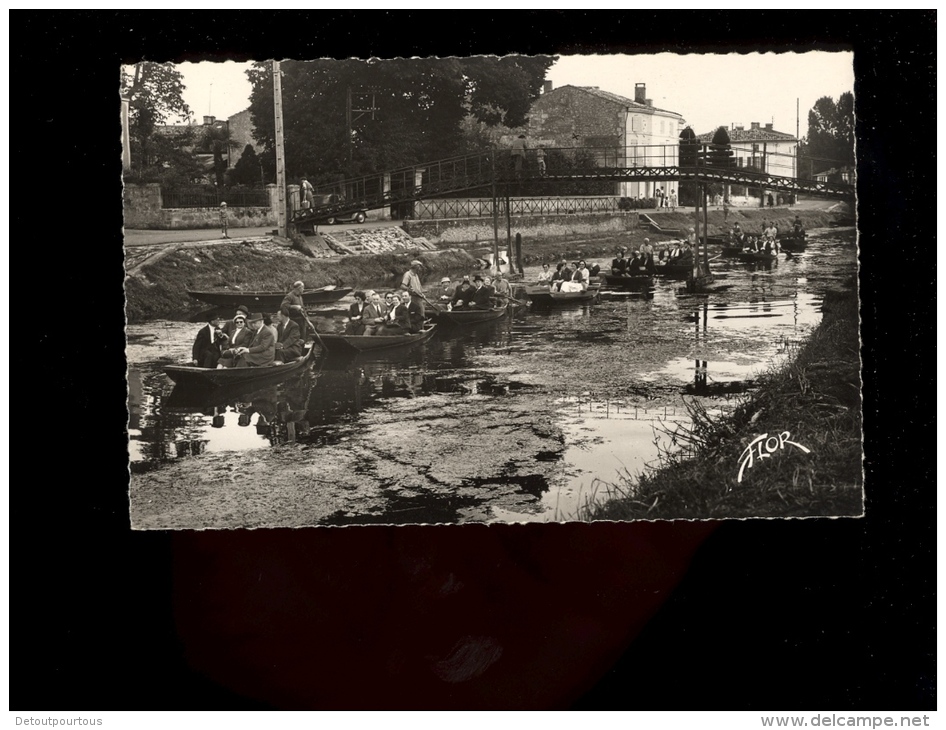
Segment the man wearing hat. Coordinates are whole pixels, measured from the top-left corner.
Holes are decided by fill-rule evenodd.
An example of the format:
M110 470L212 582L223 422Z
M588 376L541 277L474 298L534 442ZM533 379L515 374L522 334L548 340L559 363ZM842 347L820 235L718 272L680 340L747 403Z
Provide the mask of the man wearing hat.
M491 285L491 277L487 276L485 278L478 275L474 278L476 288L472 295L470 307L474 309L491 309L493 305L491 299L494 294L493 288Z
M264 326L264 318L262 313L250 314L248 321L248 327L254 331L254 337L248 346L241 346L234 349L234 367L259 367L273 364L275 357L276 342L272 327Z
M421 261L415 259L411 261L410 268L403 276L400 285L401 290L409 292L413 301L417 303L421 315L425 317L425 310L422 284L418 273L423 269L423 265Z
M455 293L457 287L453 287L450 277L446 276L441 279L441 290L442 288L440 299L442 301L449 301Z
M307 319L305 315L303 295L305 285L303 281L299 280L294 282L291 289L285 296L280 306L280 310L288 306L290 318L299 326L301 334L304 340L307 339Z

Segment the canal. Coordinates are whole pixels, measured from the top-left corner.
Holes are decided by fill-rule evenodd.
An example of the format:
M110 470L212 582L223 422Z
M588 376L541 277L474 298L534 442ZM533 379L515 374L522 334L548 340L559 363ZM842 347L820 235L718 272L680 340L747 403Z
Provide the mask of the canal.
M857 270L855 231L847 227L810 231L808 250L764 268L720 258L712 262L718 291L701 297L684 294L681 282L657 279L654 290L638 294L603 290L600 303L543 311L514 306L504 319L467 328L438 331L433 338L411 349L347 359L325 359L297 378L257 391L189 395L175 390L162 368L187 361L198 324L159 320L127 327L131 523L138 529L184 529L321 525L557 521L578 519L586 503L632 490L637 474L659 464L661 452L678 448L673 430L688 424L694 401L716 415L731 409L752 389L757 378L793 352L820 320L823 292L841 287ZM319 331L331 331L344 316L347 300L315 314ZM526 280L535 280L538 269L526 271Z

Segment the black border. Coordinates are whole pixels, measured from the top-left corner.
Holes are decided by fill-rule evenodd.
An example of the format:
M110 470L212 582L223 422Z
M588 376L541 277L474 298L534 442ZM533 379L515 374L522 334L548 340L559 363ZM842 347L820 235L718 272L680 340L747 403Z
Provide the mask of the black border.
M10 517L10 708L157 709L256 709L268 706L220 688L188 667L173 617L172 536L128 532L123 343L114 336L123 327L117 99L118 64L141 58L182 61L209 58L467 55L474 53L631 53L851 48L855 52L868 515L864 520L726 523L702 547L682 585L608 674L576 678L575 693L557 698L552 707L635 709L695 709L811 708L920 710L935 708L935 444L931 401L935 360L935 47L936 11L727 12L383 11L295 13L221 10L210 12L11 12L11 274L36 271L29 285L42 327L12 323L9 341L21 326L29 330L28 386L9 420L23 453L11 462ZM505 526L489 527L506 545L566 544L587 537L588 526L568 525L526 530ZM434 553L446 543L443 528L404 528L398 536ZM633 525L597 525L592 528L617 544L633 535ZM529 702L498 691L473 705L491 707ZM355 708L371 706L369 686L337 702ZM376 600L375 587L350 580L353 600ZM463 528L449 539L463 561L463 541L478 528ZM266 532L249 535L246 544L266 544ZM359 540L336 533L357 556Z

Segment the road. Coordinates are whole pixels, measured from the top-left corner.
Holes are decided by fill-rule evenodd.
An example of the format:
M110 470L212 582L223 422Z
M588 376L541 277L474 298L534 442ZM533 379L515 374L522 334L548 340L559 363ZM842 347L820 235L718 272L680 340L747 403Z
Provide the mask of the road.
M202 241L213 241L222 240L220 229L211 229L161 230L124 229L125 245L130 247ZM389 227L398 225L398 221L382 220L372 221L370 220L361 225L349 222L332 225L319 225L319 232L328 232L355 229L360 230ZM245 239L269 237L275 234L275 226L265 227L230 228L228 232L231 240L239 241Z

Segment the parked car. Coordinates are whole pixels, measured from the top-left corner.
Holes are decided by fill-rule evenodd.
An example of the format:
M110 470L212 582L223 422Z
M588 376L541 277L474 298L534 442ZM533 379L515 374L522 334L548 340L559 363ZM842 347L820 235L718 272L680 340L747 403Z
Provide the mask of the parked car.
M351 212L347 212L334 215L330 215L322 219L315 221L319 224L331 225L340 222L347 222L364 223L367 217L367 211L363 209ZM339 199L337 195L314 195L314 204L316 207L329 204L340 203Z

